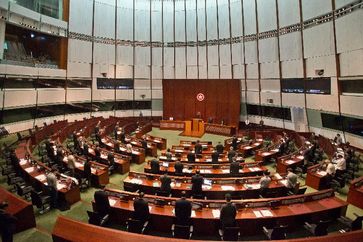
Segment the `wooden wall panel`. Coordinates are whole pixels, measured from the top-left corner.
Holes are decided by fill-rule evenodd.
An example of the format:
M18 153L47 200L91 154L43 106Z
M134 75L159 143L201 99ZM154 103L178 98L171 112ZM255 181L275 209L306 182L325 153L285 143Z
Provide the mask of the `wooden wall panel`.
M195 117L199 111L203 119L207 121L209 117L213 118L215 123L220 123L223 119L226 124L238 125L240 110L240 81L235 79L201 79L197 80L187 79L163 79L163 110L164 118L174 117L175 120L188 120ZM203 93L205 97L204 101L197 101L197 93Z

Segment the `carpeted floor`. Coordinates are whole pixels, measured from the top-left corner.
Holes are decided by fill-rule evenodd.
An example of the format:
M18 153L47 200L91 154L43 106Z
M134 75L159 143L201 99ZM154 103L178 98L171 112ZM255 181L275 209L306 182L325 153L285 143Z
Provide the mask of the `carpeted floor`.
M36 228L30 229L15 235L14 239L15 242L26 241L37 241L35 242L52 241L51 234L56 219L58 215L63 215L80 221L87 222L87 210L91 210L91 202L93 198L93 195L96 190L95 188L91 188L81 194L81 200L72 206L70 210L62 212L58 210L54 210L42 215L36 213L36 220L37 224ZM187 137L178 135L181 131L166 131L153 128L151 135L166 138L167 140L167 147L178 144L180 140L196 140L196 138ZM107 187L119 189L123 189L123 179L128 175L113 174L110 178L110 182ZM221 136L209 134L205 134L200 140L208 141L212 141L215 146L219 140L223 143L226 138L225 136ZM349 204L347 211L347 217L354 218L353 213L363 214L363 210ZM10 144L15 142L17 138L16 135L10 135L0 140L0 148L5 143ZM138 171L143 172L144 164L136 165L138 164L131 164L131 171ZM247 237L242 237L243 240L258 240L265 239L263 235L257 235L259 236ZM345 201L348 189L347 186L343 189L341 194L337 194L337 196ZM302 231L298 231L290 236L288 237L304 237L308 235ZM218 240L219 238L212 234L211 236L199 238L200 237L192 237L195 239L207 240L211 239ZM7 188L6 180L2 177L0 177L0 186ZM315 190L309 187L308 186L307 193L315 191ZM170 237L170 234L154 234L157 235ZM124 229L124 227L115 225L114 228L120 229ZM306 182L303 179L299 181L303 186ZM274 169L271 165L267 167L272 171L274 171ZM363 168L361 167L359 174L363 175ZM331 227L334 231L337 228ZM2 159L0 162L4 162Z

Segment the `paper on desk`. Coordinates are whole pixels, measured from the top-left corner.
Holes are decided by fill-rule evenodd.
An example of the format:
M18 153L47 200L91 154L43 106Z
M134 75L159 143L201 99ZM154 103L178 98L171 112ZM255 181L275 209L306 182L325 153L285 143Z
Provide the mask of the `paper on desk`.
M280 183L284 185L286 188L288 183L287 179L283 179L285 180L280 180Z
M201 160L198 158L196 158L195 161L198 162Z
M210 170L202 169L204 170L200 170L200 173L205 173L209 174L213 172Z
M276 179L282 179L281 175L279 173L275 173L275 175L274 175Z
M133 178L129 181L132 183L137 184L142 184L142 180L141 179Z
M220 210L216 209L213 209L212 212L214 218L219 218L220 216Z
M35 171L35 167L29 167L24 170L28 173L32 173L31 172Z
M110 206L114 206L116 203L118 201L112 198L109 198L109 202Z
M235 187L227 185L223 185L222 184L221 189L225 191L229 190L233 190L234 192L235 188Z
M23 159L20 159L20 160L19 164L22 165L26 165L28 163L27 160Z
M204 185L203 183L202 188L204 190L209 190L213 187L209 185Z
M246 146L242 149L251 149L253 147L249 146Z
M40 181L42 181L46 180L46 175L45 174L41 174L35 177L35 178Z
M78 162L75 163L76 168L82 168L84 165L82 163Z
M297 156L297 158L302 160L303 158L304 160L304 156L300 155L301 156Z
M260 143L255 142L257 143L252 144L256 146L260 145Z
M212 162L212 159L208 158L204 160L207 162Z
M325 171L318 171L317 174L321 176L326 176L327 174L327 172Z
M184 150L176 149L175 152L177 152L182 153L183 151Z
M91 173L94 174L96 173L96 169L95 168L91 168Z
M158 181L154 181L152 185L154 187L160 187L160 183Z
M222 169L222 173L228 173L231 172L227 169Z
M66 188L66 186L67 185L58 183L57 185L57 189L60 190Z
M264 152L260 155L265 156L270 155L270 152Z
M278 149L273 149L270 151L277 152L280 150Z
M288 164L292 164L296 162L292 160L291 160L286 160L285 163Z
M195 211L193 210L192 209L191 216L192 217L196 217Z
M185 173L192 173L192 170L186 169L188 168L183 168L182 172L183 171Z
M254 211L253 212L257 218L263 217L263 215L259 212L261 211L256 210Z
M165 156L159 156L159 159L167 159L167 157Z
M265 217L269 217L273 216L273 215L270 210L260 210L261 214Z

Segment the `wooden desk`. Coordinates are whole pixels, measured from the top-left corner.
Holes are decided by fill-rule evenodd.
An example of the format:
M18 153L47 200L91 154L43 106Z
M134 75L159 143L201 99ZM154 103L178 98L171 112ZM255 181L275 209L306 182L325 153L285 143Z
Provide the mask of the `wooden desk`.
M242 235L253 235L262 233L262 226L266 226L270 227L277 223L289 224L289 230L300 228L304 222L324 216L335 218L345 214L348 203L335 197L333 190L329 190L315 193L280 198L268 199L242 200L233 200L238 209L236 219ZM218 201L198 200L191 199L192 203L198 203L201 208L192 211L192 219L194 227L194 233L200 235L207 235L214 231L218 231L219 221L219 209L225 203L222 199ZM163 198L166 203L164 206L154 205L152 196L145 196L149 201L149 205L151 217L150 221L154 229L166 232L170 230L174 217L173 211L176 198ZM133 211L133 196L118 196L116 191L109 195L109 199L111 207L110 219L115 223L124 224L126 220L130 217ZM277 209L271 209L270 204L271 200L276 201L280 204ZM154 199L159 198L154 196Z
M189 162L187 158L187 154L185 152L183 153L178 153L177 151L176 155L172 156L172 158L171 162L177 161L178 160L184 163L193 164L212 164L212 159L210 155L202 155L202 157L201 158L197 158L196 157L195 162ZM219 160L218 158L218 163L215 163L216 165L221 164L229 164L230 162L227 156L225 155L220 155ZM160 161L167 161L167 157L165 156L165 152L162 152L162 155L158 157ZM236 158L238 162L242 162L245 160L240 156Z
M120 150L122 154L131 156L131 161L135 163L140 164L144 162L145 160L145 150L142 148L134 147L133 145L132 150L132 152L131 153L127 152L126 145L121 143L120 146ZM106 136L102 138L102 143L110 150L114 150L115 142L115 141L108 136Z
M219 124L209 123L204 123L205 127L205 132L219 135L230 136L234 135L236 132L236 126L223 125Z
M238 153L242 154L243 157L246 157L251 156L253 152L262 147L263 143L264 142L258 141L256 141L249 144L240 145L238 148Z
M317 190L327 189L327 185L325 181L326 172L322 171L319 171L319 169L320 165L318 164L313 166L312 166L307 169L306 184L307 185Z
M185 121L179 121L181 120L176 121L172 120L160 120L160 130L184 130L185 125Z
M30 145L31 139L20 142L15 151L16 155L20 161L19 165L24 175L29 181L33 186L46 190L45 188L46 184L46 175L44 170L49 170L51 169L39 161L35 161L36 165L37 166L33 166L29 161L24 159L26 153L31 154ZM73 186L68 189L64 183L62 179L58 179L58 185L59 199L65 201L70 205L75 203L80 200L80 191L78 186Z
M71 241L84 242L107 242L111 241L116 242L141 242L139 241L148 242L180 242L180 239L169 238L154 236L132 233L88 224L60 215L58 217L52 233L53 242L67 242ZM348 242L346 241L355 242L362 241L363 235L363 230L359 230L357 231L349 232L341 234L342 233L331 233L327 236L311 237L283 240L286 242L324 242L328 241L341 242ZM202 240L187 240L193 242L199 242ZM88 235L92 234L92 236Z
M196 170L199 170L202 176L205 177L223 178L228 177L241 177L262 176L263 172L267 170L267 168L263 166L260 166L260 163L240 163L240 169L238 174L230 174L230 164L206 164L186 163L188 164L183 163L184 167L183 172L183 176L190 176L194 175ZM175 176L174 162L160 162L160 169L163 174L166 171L169 175ZM144 172L151 173L150 162L144 167ZM169 165L166 167L162 165Z
M36 223L32 203L26 201L20 198L4 189L4 188L0 187L0 202L7 201L9 205L6 209L6 212L14 216L18 219L16 225L16 232L20 232L36 226Z
M167 140L165 138L157 137L149 135L145 135L145 137L148 142L152 142L156 144L158 149L161 150L162 150L166 149L167 145Z
M146 154L146 155L153 156L153 157L157 156L157 147L154 143L150 142L147 142L147 149L145 150ZM125 142L132 144L134 146L141 148L143 148L143 146L141 142L142 141L138 139L129 135L126 135L125 138Z
M147 123L142 125L138 127L135 131L135 137L139 139L143 137L142 136L151 131L152 131L152 123L150 122Z
M290 155L292 156L279 157L277 160L277 165L276 172L283 174L287 173L287 169L289 168L296 169L294 168L303 166L304 162L304 156L300 155Z
M263 161L265 163L269 160L273 158L277 158L279 154L279 150L277 149L270 149L272 150L267 150L257 151L255 155L255 161Z
M352 181L350 186L347 198L347 202L348 202L362 209L363 209L363 177L360 177Z
M260 177L243 177L239 178L207 178L214 183L210 186L203 185L203 194L209 198L207 199L223 199L226 193L230 193L232 197L236 197L245 199L250 198L258 198L260 193L260 188L259 183ZM135 191L139 189L148 194L155 194L160 188L160 175L147 173L130 172L128 177L124 181L124 189L127 191ZM189 195L191 192L191 177L184 177L170 176L174 181L171 185L171 194L175 197L180 197L182 192L186 190ZM287 189L280 181L272 181L269 187L269 190L274 192L278 196L286 195Z

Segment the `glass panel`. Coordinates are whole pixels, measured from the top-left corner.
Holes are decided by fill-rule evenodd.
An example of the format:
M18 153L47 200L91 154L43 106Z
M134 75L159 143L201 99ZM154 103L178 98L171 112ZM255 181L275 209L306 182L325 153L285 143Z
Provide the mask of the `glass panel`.
M92 110L93 112L102 111L113 111L115 108L115 102L92 102Z
M7 78L3 79L4 83L4 89L9 89L26 88L35 88L35 85L36 79L28 78L30 77L25 78L19 77L10 77L12 78Z
M281 79L281 92L288 93L303 93L304 91L304 79L302 78L289 78L285 79Z
M82 113L90 112L92 107L91 103L68 103L67 105L66 103L64 110L65 114Z
M330 94L331 92L331 78L312 78L310 79L306 79L305 88L307 94Z
M63 11L63 0L10 0L24 7L53 18L62 19Z
M37 88L65 88L65 79L39 79L35 82L37 83Z
M76 79L69 79L71 80L67 80L67 87L70 88L91 88L92 86L92 80Z
M52 105L42 106L38 106L37 109L36 117L39 118L48 117L53 116L64 115L65 105L63 104L59 105Z
M22 108L7 110L3 110L2 113L2 119L0 122L3 124L21 121L33 119L35 118L36 110L36 108L35 107L32 107L28 108Z
M347 93L358 94L356 93L362 94L363 92L363 80L341 80L339 81L341 88L341 92L343 93Z

